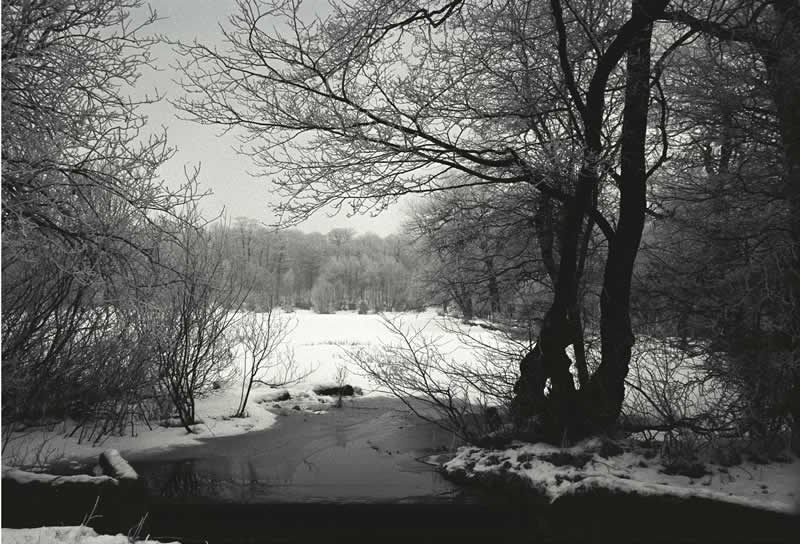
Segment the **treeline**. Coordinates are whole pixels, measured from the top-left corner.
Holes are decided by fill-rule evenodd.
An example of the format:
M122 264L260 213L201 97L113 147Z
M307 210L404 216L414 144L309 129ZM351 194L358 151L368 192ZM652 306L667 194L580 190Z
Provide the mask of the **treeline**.
M236 263L236 273L241 284L249 286L244 308L259 311L277 305L286 308L312 309L320 314L344 310L356 310L363 312L400 311L424 306L425 300L418 271L422 261L411 240L406 236L392 235L383 238L373 234L356 234L353 230L344 228L334 229L327 233L304 233L298 230L275 231L246 218L238 218L230 224L219 224L212 228L215 237L220 240L224 259L230 263Z

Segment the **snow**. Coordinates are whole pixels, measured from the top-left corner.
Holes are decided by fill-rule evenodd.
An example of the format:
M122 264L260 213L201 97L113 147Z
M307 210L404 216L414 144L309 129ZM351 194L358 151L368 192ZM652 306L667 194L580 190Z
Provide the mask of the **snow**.
M128 459L165 449L195 445L201 440L269 429L282 416L295 409L311 415L326 412L337 399L314 393L315 387L333 384L340 366L347 369L346 383L362 390L365 396L381 395L347 355L348 350L375 349L398 340L389 334L382 316L349 312L323 315L303 310L284 315L297 323L287 339L300 370L313 370L304 380L287 387L256 386L252 390L244 418L231 418L239 403L239 384L235 380L197 400L197 414L203 423L194 426L191 434L180 427L155 426L151 429L139 424L136 436L110 436L101 444L78 443L76 439L67 437L73 423L68 422L51 429L27 430L14 436L3 452L3 475L26 481L89 481L90 476L55 477L14 471L7 466L41 466L58 459L96 459L103 450L112 449ZM729 468L709 464L710 475L693 480L684 476L663 474L659 455L649 459L634 450L608 459L599 456L597 442L587 442L567 451L572 455L587 454L590 459L582 469L567 465L557 466L540 457L566 451L544 445L518 444L504 452L464 448L444 467L451 472L462 470L468 478L478 474L504 471L517 475L552 500L562 495L600 486L617 491L706 497L780 511L800 510L800 460L784 464L756 465L747 463ZM674 393L691 399L688 409L702 411L722 400L708 391L708 385L694 380L696 360L644 339L637 343L629 378L647 381L667 374L675 386ZM476 323L467 325L438 315L433 309L418 313L389 313L384 316L432 339L445 356L459 364L476 364L477 356L459 335L466 332L475 342L496 346L503 341L498 334ZM626 407L634 407L652 418L661 415L629 387ZM358 397L345 398L346 403L358 403ZM277 400L288 392L290 399Z
M702 416L714 416L717 425L724 421L730 405L738 400L737 392L704 371L704 355L692 355L676 347L675 343L644 336L638 338L633 350L628 376L623 412L634 419L644 419L654 423L660 423L692 418L703 424Z
M290 336L298 365L316 369L312 375L301 383L307 390L312 386L334 384L339 365L347 367L347 384L362 388L366 394L374 393L374 386L357 366L346 356L346 352L361 348L372 349L380 348L384 343L396 343L397 339L386 328L384 318L392 320L404 327L414 331L422 331L423 335L433 340L444 353L457 360L469 361L472 355L459 339L457 331L467 332L479 338L493 334L481 327L463 325L457 320L440 316L431 309L423 312L409 313L390 312L380 315L373 314L361 315L354 312L340 312L336 314L316 314L310 311L299 310L291 314L297 321L297 325Z
M79 443L76 437L67 437L75 424L69 420L50 428L29 428L14 435L2 453L3 465L25 467L42 468L52 461L96 458L105 449L116 449L126 459L177 447L197 445L202 440L270 429L281 414L296 407L308 413L324 413L335 399L318 395L312 391L316 386L334 384L338 367L347 367L347 383L362 390L365 396L381 395L346 354L346 350L380 347L382 341L392 341L381 315L371 314L361 315L354 312L341 312L333 314L317 314L307 310L298 310L284 316L297 322L288 339L288 344L293 349L299 370L313 370L304 380L288 387L275 389L261 385L253 386L244 418L233 418L240 400L240 382L234 380L196 400L196 412L201 423L193 426L191 433L173 423L165 426L152 422L152 430L143 424L137 425L135 436L108 436L99 444ZM468 350L461 345L456 334L449 330L450 320L437 315L433 309L417 313L386 313L386 317L399 320L417 330L421 329L436 338L437 344L457 358L468 360ZM287 390L292 398L287 401L274 402L274 397ZM483 328L461 326L480 335L486 332Z
M62 527L46 527L19 529L2 528L2 540L4 544L126 544L140 542L146 542L150 540L131 540L125 535L120 534L114 535L99 535L92 528L84 526L66 526Z
M649 496L698 497L783 513L800 512L800 459L794 457L790 462L761 465L746 463L729 468L707 463L708 475L698 478L664 474L660 455L650 456L640 451L627 451L622 454L605 458L600 455L600 441L593 439L571 448L559 448L542 444L515 443L506 450L485 450L472 447L460 447L455 457L443 465L444 470L451 475L460 474L468 480L478 479L483 475L515 475L551 502L565 495L580 493L593 488L602 488L613 491ZM576 458L571 465L562 459ZM562 460L553 462L560 455Z
M94 476L82 474L78 475L62 476L29 472L3 466L2 471L2 478L12 480L19 484L41 483L56 486L64 484L93 484L98 485L108 483L115 485L118 483L116 479L110 476L103 475L99 476Z
M202 439L239 434L246 432L267 429L275 422L276 416L264 407L250 400L247 409L250 417L240 419L231 417L238 405L238 390L215 390L206 397L197 401L197 412L202 415L203 424L193 425L191 434L181 427L164 427L154 424L152 430L140 424L135 435L107 436L101 444L79 443L77 438L68 436L74 423L67 421L53 429L27 430L13 437L3 452L3 463L18 466L40 466L59 459L82 459L95 458L106 449L116 449L126 458L130 459L132 455L162 450L180 446L198 445Z
M105 461L111 469L113 478L123 480L138 480L138 475L136 472L124 458L120 454L116 449L110 449L105 451L101 455L101 459Z

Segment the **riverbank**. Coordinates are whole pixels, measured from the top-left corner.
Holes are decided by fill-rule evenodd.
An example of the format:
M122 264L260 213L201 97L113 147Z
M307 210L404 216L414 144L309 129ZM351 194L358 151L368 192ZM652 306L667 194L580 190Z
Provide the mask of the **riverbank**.
M482 449L468 446L460 448L454 456L441 465L446 477L461 484L520 495L552 510L557 518L561 510L589 508L593 524L611 524L623 521L645 526L652 522L667 527L672 520L684 523L699 522L706 516L721 515L720 522L731 516L741 518L719 533L738 541L783 541L784 536L796 537L796 533L785 534L779 530L800 529L800 459L789 454L780 462L758 464L746 461L732 466L703 463L679 466L662 457L656 445L647 446L630 441L614 442L594 438L570 448L559 448L542 444L514 443L506 449ZM731 533L730 526L738 526L742 519L770 519L779 521L777 526ZM668 534L693 540L694 536L713 537L714 533L669 530ZM639 520L629 518L632 511L639 512ZM651 514L663 509L661 518ZM616 514L612 503L623 509ZM608 519L598 516L598 512L606 512ZM666 511L674 512L671 518Z
M373 390L374 386L346 354L347 350L376 348L382 342L392 340L380 315L343 312L332 314L317 314L305 309L281 315L293 322L286 346L293 351L299 374L305 374L302 380L287 387L273 388L256 383L251 393L244 418L233 418L240 400L241 382L236 379L218 384L218 388L207 392L196 399L196 409L200 422L192 427L191 434L173 420L137 422L131 434L128 427L126 436L108 435L99 442L79 441L79 432L72 435L77 422L70 420L49 422L21 429L12 435L2 453L3 465L38 470L42 470L55 464L73 464L96 457L103 451L110 448L118 449L127 459L188 446L196 446L211 438L228 437L270 429L286 410L323 411L330 407L332 397L316 394L315 389L333 384L340 367L345 369L346 383L355 387L366 397L382 395ZM450 321L430 310L416 313L387 313L386 317L399 320L416 330L425 330L440 347L452 355L467 359L470 355L447 325ZM466 328L480 335L490 334L478 326ZM288 395L290 402L280 400Z
M346 400L342 409L291 409L292 399L276 402L285 412L269 430L209 440L190 448L174 448L141 456L131 463L146 483L146 532L155 537L192 542L302 542L319 541L444 542L530 541L543 542L604 541L629 542L792 542L798 527L789 507L798 460L774 465L711 467L705 478L665 474L660 456L646 450L621 452L606 443L592 441L567 449L519 443L501 451L462 446L445 466L447 475L459 484L450 484L419 462L424 456L453 445L451 435L412 417L395 398L371 397Z

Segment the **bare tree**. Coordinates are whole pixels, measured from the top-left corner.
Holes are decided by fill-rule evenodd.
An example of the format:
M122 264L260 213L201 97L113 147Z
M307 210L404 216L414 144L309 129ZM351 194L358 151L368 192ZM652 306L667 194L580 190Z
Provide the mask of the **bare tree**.
M297 366L293 351L287 344L288 337L296 326L296 321L285 315L281 315L273 305L264 313L247 313L239 319L235 336L238 346L238 353L241 358L241 391L239 405L233 417L246 417L246 408L249 396L254 385L259 384L276 387L298 382L310 374L310 370L301 371Z
M797 0L757 1L741 0L720 5L713 2L696 4L681 1L658 17L688 28L690 33L701 33L727 46L727 59L732 67L742 58L741 48L757 58L747 68L760 71L759 84L770 97L772 107L762 111L767 117L776 116L781 162L781 197L788 209L783 227L789 234L791 245L787 259L781 264L785 272L783 282L788 295L786 317L782 326L784 335L791 339L788 361L792 400L789 407L793 422L792 447L795 452L800 452L800 364L797 355L800 351L800 136L798 132L800 125L800 4Z
M442 343L433 323L417 328L404 323L402 317L391 318L383 315L383 323L390 335L390 340L383 341L378 349L361 348L354 350L345 350L346 354L379 389L398 398L416 415L454 433L462 439L471 442L477 441L487 433L496 430L492 425L493 420L487 417L487 411L507 410L513 392L513 382L516 377L513 367L518 351L513 354L514 358L502 360L497 357L498 351L494 351L491 357L480 358L473 364L466 364L454 357Z
M142 7L141 0L77 0L53 2L3 2L3 72L3 228L15 232L37 229L66 244L84 243L101 246L104 239L117 239L132 245L134 241L114 229L120 213L148 223L154 211L168 212L184 202L184 189L168 190L155 173L159 166L173 154L162 134L147 138L141 106L159 99L149 94L139 100L128 96L142 68L151 64L150 50L157 40L143 35L158 16L153 12L136 23L131 12ZM117 214L109 214L109 208L117 210Z
M149 381L129 302L139 294L147 263L155 263L150 233L156 216L173 214L177 207L197 196L190 184L168 190L155 172L172 154L162 133L148 137L140 107L159 98L153 95L138 99L128 96L143 66L148 66L155 39L143 35L157 14L147 13L136 23L132 13L143 5L139 0L86 0L21 2L2 1L2 237L2 340L4 429L13 428L14 421L44 415L105 419L92 431L95 437L124 426L133 395Z
M336 408L341 408L343 404L343 398L344 390L349 373L346 365L341 364L336 367L336 373L334 377L334 382L338 391L338 395L336 403Z
M141 319L145 337L150 339L154 356L158 362L159 378L171 400L181 422L188 432L192 432L191 426L197 422L195 407L196 399L208 391L214 382L229 378L234 357L233 332L239 317L238 313L247 295L246 287L238 284L230 270L226 269L220 248L207 230L197 226L199 218L194 205L186 210L186 216L178 237L167 239L160 249L162 259L171 265L152 297L143 302Z
M553 301L544 321L535 353L521 369L516 408L521 425L536 421L542 438L560 443L566 433L573 438L614 425L620 411L633 336L629 316L630 281L644 223L646 179L665 159L654 160L648 167L646 149L650 91L652 27L669 0L635 0L633 4L609 2L599 10L574 8L568 14L559 0L548 2L516 1L500 4L455 0L426 8L390 0L334 5L331 18L305 22L298 2L243 0L225 35L229 46L224 53L201 44L177 47L187 59L183 66L187 96L178 103L190 118L202 123L244 128L244 152L275 177L276 186L285 199L278 209L290 224L326 207L379 211L402 194L429 193L478 184L528 184L563 207L558 233L559 260ZM565 349L576 342L581 241L595 227L609 240L601 297L602 362L579 394L574 386ZM616 229L599 207L601 188L608 178L617 184ZM444 183L444 176L452 172L468 174L460 184ZM535 44L556 44L557 58ZM627 54L625 70L619 64Z

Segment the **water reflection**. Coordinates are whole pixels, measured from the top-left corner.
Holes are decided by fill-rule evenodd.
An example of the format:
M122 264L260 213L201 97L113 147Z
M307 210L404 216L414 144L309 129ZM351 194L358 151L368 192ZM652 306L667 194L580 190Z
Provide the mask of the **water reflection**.
M184 461L152 465L148 471L146 480L151 493L164 498L176 498L210 496L216 495L218 490L218 484L214 479L195 470L195 463L193 459Z
M432 426L392 407L373 410L343 410L321 415L284 418L279 426L268 431L210 441L206 445L134 464L146 481L152 493L165 499L187 501L265 502L364 501L424 501L453 500L459 490L416 458L452 442L452 437Z

